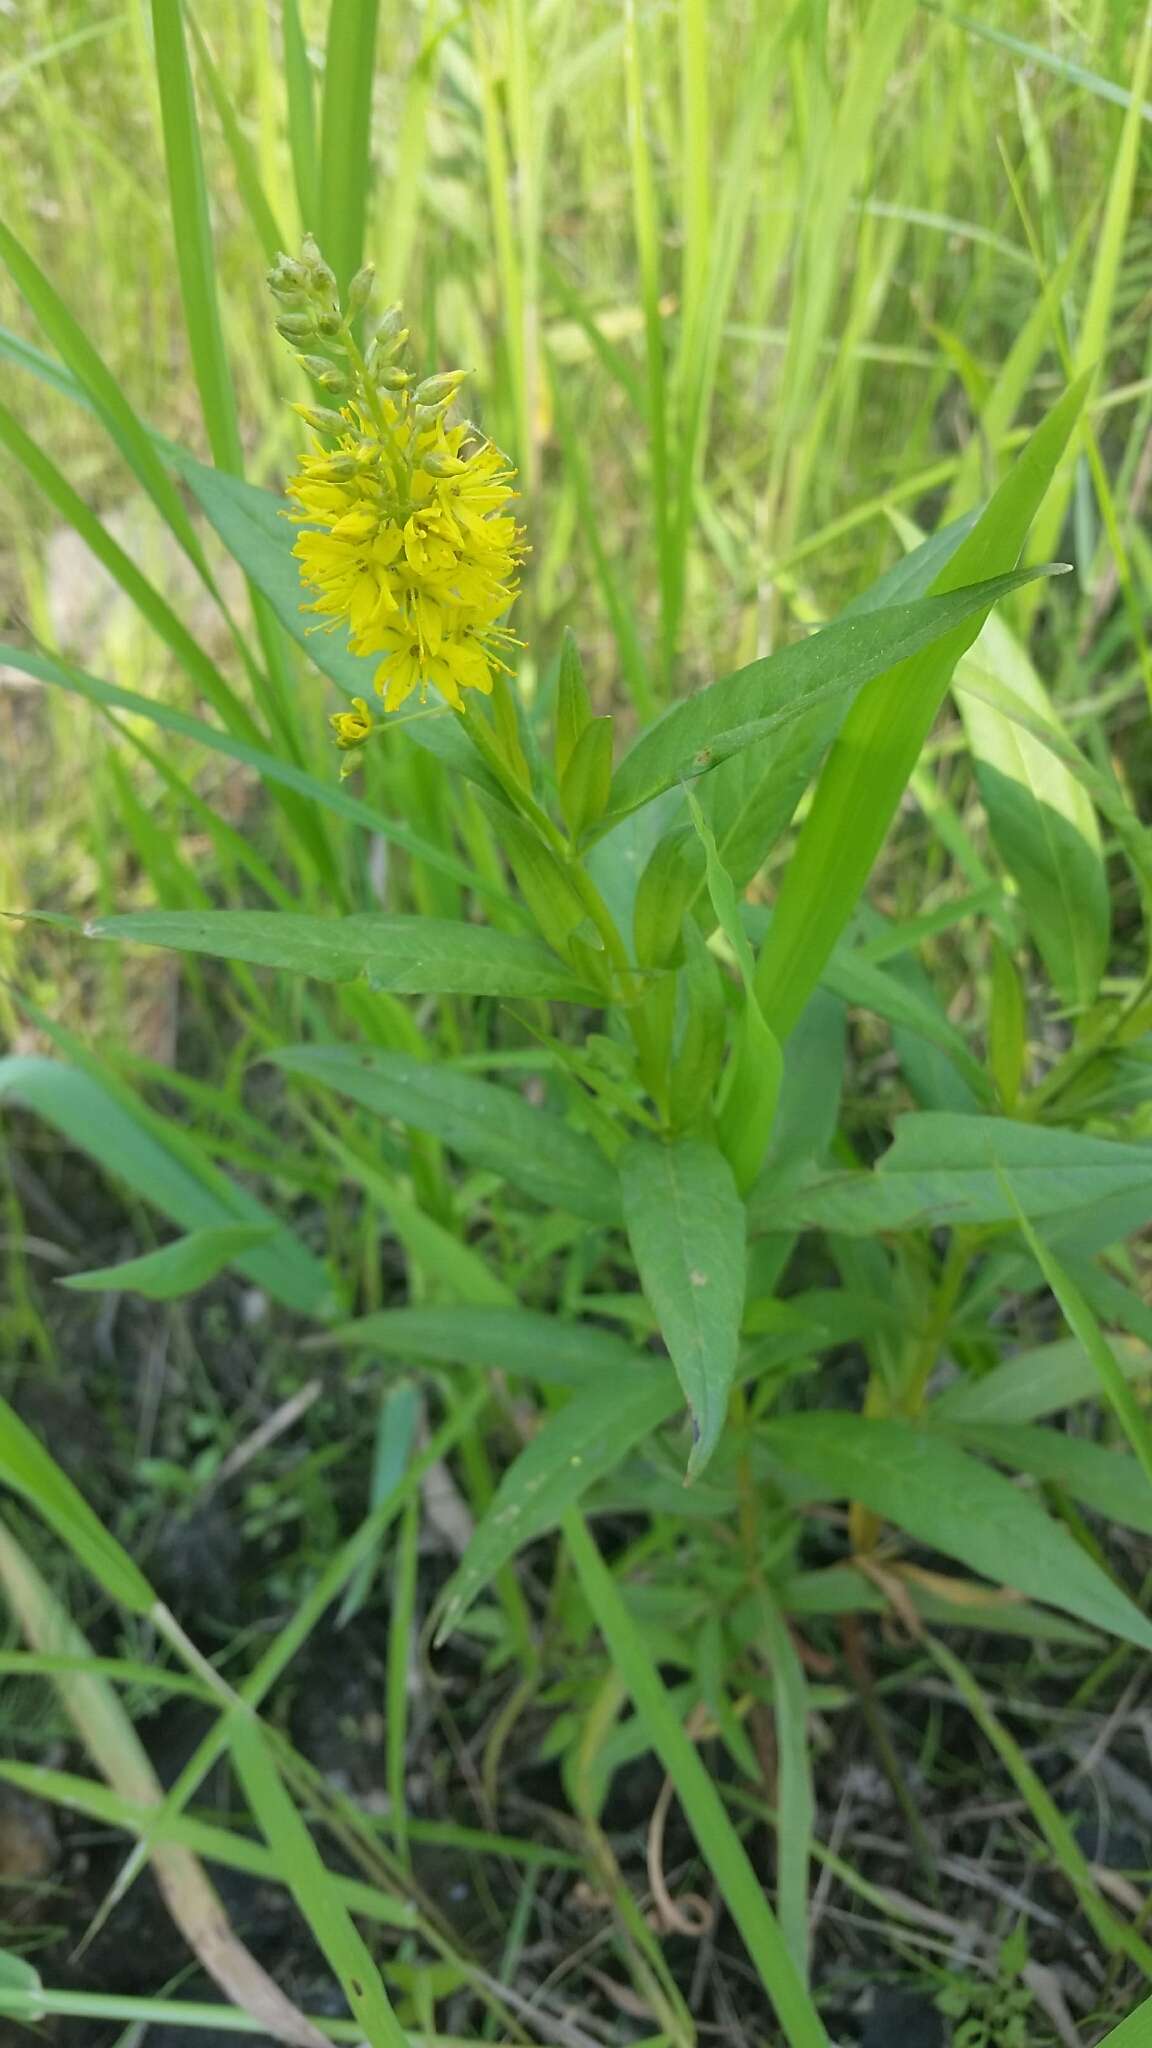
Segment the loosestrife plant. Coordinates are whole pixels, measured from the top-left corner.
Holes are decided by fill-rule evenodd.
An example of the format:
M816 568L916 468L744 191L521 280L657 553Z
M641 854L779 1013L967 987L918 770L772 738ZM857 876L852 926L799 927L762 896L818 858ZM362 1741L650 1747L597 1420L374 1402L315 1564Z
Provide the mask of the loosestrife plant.
M1111 938L1098 811L1147 892L1148 848L1114 783L1081 754L1021 667L998 602L1048 571L1018 567L1031 525L1079 421L1083 381L1056 402L980 513L926 539L836 621L670 705L624 745L592 702L574 637L540 656L546 687L523 703L511 617L526 549L511 461L459 412L463 374L412 375L400 309L373 315L369 269L344 294L312 239L271 271L278 327L320 395L297 407L313 438L282 503L177 451L174 466L259 593L275 665L293 642L338 692L332 756L311 762L271 677L251 659L263 727L185 635L168 633L222 723L203 723L21 649L4 650L14 665L235 757L262 775L315 883L308 909L233 835L220 841L265 894L260 908L175 905L96 920L93 935L183 950L332 984L331 1037L285 1047L275 1001L259 1012L259 1039L286 1079L340 1113L310 1121L322 1153L382 1207L439 1298L362 1303L342 1240L318 1252L190 1138L181 1147L122 1083L106 1088L89 1064L10 1062L0 1084L110 1159L187 1234L158 1253L71 1282L178 1295L231 1265L338 1346L427 1372L446 1417L425 1453L403 1406L388 1451L402 1475L250 1680L226 1733L245 1792L370 2040L404 2042L388 1990L283 1785L253 1709L329 1599L362 1580L382 1533L431 1462L460 1450L474 1483L475 1530L438 1607L441 1635L493 1600L530 1696L542 1665L522 1593L505 1569L531 1540L559 1528L586 1606L559 1573L539 1633L599 1634L648 1741L668 1772L791 2048L825 2048L809 1983L806 1890L813 1812L805 1727L804 1617L889 1602L909 1628L982 1618L1025 1635L1086 1626L1148 1649L1152 1625L1115 1576L1000 1465L1101 1493L1099 1468L1053 1451L1054 1431L1009 1429L1101 1387L1134 1456L1112 1458L1108 1497L1126 1501L1152 1471L1148 1425L1095 1319L1099 1308L1146 1335L1146 1313L1100 1259L1148 1216L1152 1177L1126 1089L1126 1053L1149 1029L1149 981L1103 985ZM959 695L997 854L1017 896L1001 918L978 1050L931 995L884 964L920 942L866 906L866 883L951 683ZM650 1516L669 1542L643 1553L654 1584L700 1629L699 1684L743 1769L733 1670L768 1667L781 1739L776 1911L657 1671L682 1653L659 1605L634 1601L629 1558L610 1572L583 1518L612 1508ZM28 1431L10 1417L0 1465L126 1608L153 1618L211 1693L228 1690ZM903 1037L910 1108L875 1165L837 1138L847 1002L875 1012ZM1017 1299L1050 1288L1084 1349L994 1365L969 1334L997 1284ZM493 1482L475 1439L492 1372L545 1385L540 1409ZM1037 1079L1019 962L1026 938L1074 1030ZM334 823L394 848L393 907L368 909L326 835ZM843 1345L862 1361L862 1413L829 1407L812 1368ZM271 1991L215 1952L206 1967L264 2022ZM470 1221L489 1207L525 1251L510 1279ZM569 1759L588 1837L603 1849L581 1733ZM179 527L185 511L150 448L141 468ZM816 1544L802 1508L813 1500L850 1509ZM961 1368L942 1389L934 1376L950 1345ZM936 1643L931 1652L962 1691L964 1670ZM475 1170L464 1195L442 1154ZM403 815L404 790L429 798L422 816ZM748 894L772 857L774 888ZM529 1092L498 1072L530 1067ZM339 786L362 766L364 798Z

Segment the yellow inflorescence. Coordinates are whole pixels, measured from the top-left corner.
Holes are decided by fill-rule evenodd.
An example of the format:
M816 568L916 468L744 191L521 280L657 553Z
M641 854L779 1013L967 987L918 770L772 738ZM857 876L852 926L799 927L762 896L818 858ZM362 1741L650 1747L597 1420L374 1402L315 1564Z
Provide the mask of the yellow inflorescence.
M471 689L487 694L511 634L501 622L517 594L516 572L523 553L523 530L508 511L515 472L502 454L467 425L447 426L442 402L424 406L417 390L373 393L373 403L346 405L341 416L347 428L335 450L308 454L289 487L301 529L294 549L305 583L318 593L309 609L349 628L351 649L359 655L382 655L374 681L388 711L398 708L418 686L423 697L431 683L453 709L464 709L462 692ZM359 708L334 720L340 745L354 747L371 731L371 716Z

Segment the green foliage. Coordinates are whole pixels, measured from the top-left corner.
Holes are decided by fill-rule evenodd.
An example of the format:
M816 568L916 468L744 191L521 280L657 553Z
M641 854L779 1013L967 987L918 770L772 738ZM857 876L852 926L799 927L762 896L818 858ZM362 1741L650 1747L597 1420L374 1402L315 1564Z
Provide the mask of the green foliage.
M660 1855L673 1795L728 1919L751 2034L813 2048L829 2041L809 1912L814 1862L900 1932L901 1895L856 1874L819 1793L832 1716L858 1712L918 1843L868 1649L919 1667L1012 1784L1077 1921L1128 1988L1152 1979L1152 1955L972 1665L924 1630L993 1631L1007 1660L1043 1647L1046 1680L1152 1648L1140 1587L1152 1525L1152 1331L1139 1238L1152 1218L1152 879L1145 746L1123 747L1146 703L1144 456L1152 413L1142 332L1141 151L1152 28L1126 3L1049 49L1022 0L1008 28L900 4L771 10L497 4L453 10L284 2L277 24L157 0L108 91L157 123L130 205L72 174L89 119L47 68L95 45L86 21L8 72L30 192L84 192L78 228L13 182L0 248L10 286L0 438L11 460L13 643L3 661L42 721L5 861L3 1020L20 1041L0 1064L0 1108L49 1173L6 1185L13 1400L0 1406L0 1479L66 1579L71 1559L140 1636L107 1658L65 1628L17 1539L0 1529L0 1573L23 1639L0 1672L53 1687L102 1776L11 1762L5 1781L136 1838L116 1899L153 1857L173 1912L172 1850L287 1887L362 2039L440 2043L520 2038L528 2022L590 2040L517 1985L539 1867L578 1872L606 1908L614 1961L587 1981L668 2048L697 2040ZM396 381L365 252L408 303L429 422L450 402L442 361L474 362L479 416L520 465L532 546L508 665L462 714L417 690L338 770L326 718L374 692L377 657L351 653L344 621L306 613L282 490L297 430L272 399L291 375L255 318L260 269L312 231L351 301L340 350ZM253 1477L260 1539L319 1504L253 1632L225 1642L161 1603L135 1557L167 1482L195 1500L203 1461L149 1452L125 1504L19 1412L95 1292L193 1337L221 1299L270 1328L253 1399L213 1407L213 1486L309 1416L306 1451ZM416 1666L433 1627L459 1664L450 1743L480 1784L486 1826L468 1845L530 1871L493 1969L422 1896L414 1743L436 1744ZM388 1840L292 1747L278 1681L332 1607L382 1645ZM80 1151L130 1231L77 1217L83 1252L40 1308L21 1208ZM114 1752L137 1741L111 1686L191 1692L208 1728L173 1787L124 1786ZM85 647L57 627L27 489L100 563L128 625ZM213 2008L157 1996L92 2004L0 1951L0 2013L211 2025ZM1021 1935L1006 1938L991 1988L945 1991L958 2047L1025 2040L1036 1984ZM501 1764L523 1719L532 1762L559 1760L570 1803L560 1849L498 1833ZM234 1957L217 1972L236 2026L314 2045L316 2027ZM647 1872L623 1871L612 1803L619 1775L650 1754L667 1782L645 1820ZM174 1021L162 1058L138 1049L137 991L164 987ZM191 1804L225 1752L251 1829ZM137 233L155 272L138 305L103 276ZM425 1568L439 1485L459 1554L434 1581ZM293 310L293 260L277 261L281 333L328 332ZM327 407L343 374L329 356L299 355ZM320 445L340 418L304 404ZM182 1232L155 1248L148 1212Z

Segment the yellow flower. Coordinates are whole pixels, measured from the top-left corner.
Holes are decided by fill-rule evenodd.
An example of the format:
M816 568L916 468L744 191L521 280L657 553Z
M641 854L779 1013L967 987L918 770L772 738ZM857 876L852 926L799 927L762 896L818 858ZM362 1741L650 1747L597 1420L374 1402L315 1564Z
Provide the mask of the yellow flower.
M364 697L354 697L351 701L351 709L331 715L330 722L333 728L337 746L343 750L352 749L363 745L374 730L375 721Z
M373 681L388 711L397 709L417 687L423 700L431 684L452 708L463 711L465 691L491 692L494 669L506 667L499 651L514 638L501 622L517 595L517 570L524 553L523 530L506 509L515 498L513 468L499 450L468 425L446 426L444 415L460 380L455 372L414 387L377 388L367 374L357 378L357 396L340 413L346 430L331 451L317 443L288 487L300 531L294 548L305 584L317 594L308 608L335 626L346 623L353 653L382 656ZM334 722L340 746L355 746L356 713L341 713Z

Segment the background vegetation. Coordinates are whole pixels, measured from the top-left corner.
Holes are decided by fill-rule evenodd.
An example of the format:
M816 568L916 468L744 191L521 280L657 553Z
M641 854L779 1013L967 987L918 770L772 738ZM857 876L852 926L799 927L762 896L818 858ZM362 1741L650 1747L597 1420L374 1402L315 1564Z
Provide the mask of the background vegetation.
M9 621L0 687L0 905L47 916L0 926L5 1428L3 1731L1 2028L41 2016L62 2042L209 2039L223 1983L250 2033L289 2038L302 2010L338 2038L641 2043L821 2041L804 1978L833 2041L1095 2044L1149 1992L1146 1658L1132 1627L1092 1604L1147 1585L1147 1218L1146 855L1150 433L1149 26L1141 0L974 0L974 16L906 0L698 0L153 6L30 0L1 14L0 597ZM1004 1227L977 1247L944 1211L869 1236L834 1209L767 1219L753 1289L786 1410L859 1411L896 1368L952 1401L950 1443L1019 1472L1105 1591L1061 1597L1062 1551L1031 1605L1004 1600L1024 1569L999 1496L955 1496L953 1540L867 1483L722 1462L686 1495L683 1439L655 1429L537 1544L493 1555L485 1594L433 1652L434 1609L506 1469L566 1407L555 1332L484 1322L516 1305L646 1348L657 1327L617 1243L566 1209L524 1200L490 1156L419 1134L267 1062L285 1042L384 1039L555 1105L569 1055L601 1116L635 1112L617 1041L602 1033L541 1047L538 1023L465 998L411 1001L184 954L92 944L82 924L139 909L462 912L461 861L499 892L500 839L432 757L389 737L341 793L326 731L330 689L229 554L226 513L163 444L278 490L299 447L300 374L272 329L263 273L312 226L343 280L368 253L412 324L422 370L469 365L476 414L519 463L533 554L518 615L528 733L547 744L566 626L621 747L667 703L832 619L924 535L978 506L1075 375L1094 369L1084 432L1040 511L1028 559L1072 561L1076 574L1011 597L974 662L1079 749L1077 772L1005 735L979 694L954 700L921 758L852 935L792 1050L775 1157L862 1170L882 1155L901 1112L995 1109L1127 1150L1113 1228L1056 1247ZM70 1291L57 1283L166 1243L173 1227L218 1231L201 1266ZM360 1317L407 1304L443 1317L316 1344L327 1292ZM749 885L754 908L772 902L796 839L782 837ZM1003 784L1038 791L1050 840L1040 857ZM180 1787L145 1854L124 1858L162 1784ZM1084 1204L1074 1180L1052 1184L1033 1217ZM233 1930L217 1951L201 1858Z

